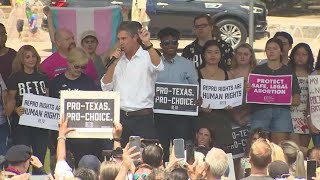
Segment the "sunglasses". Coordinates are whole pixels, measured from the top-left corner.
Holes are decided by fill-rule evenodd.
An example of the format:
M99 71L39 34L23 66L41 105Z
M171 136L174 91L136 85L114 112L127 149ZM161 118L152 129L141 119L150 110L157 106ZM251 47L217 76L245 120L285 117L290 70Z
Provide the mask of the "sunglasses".
M160 43L163 44L165 46L169 46L170 44L175 46L178 45L178 40L165 40Z
M78 65L74 65L75 70L76 69L80 69L81 68L83 70L87 68L87 66L86 65L82 66Z
M140 176L138 175L140 174L134 174L133 179L134 180L138 180ZM146 179L148 175L146 174L142 174L141 177L143 180L145 180Z

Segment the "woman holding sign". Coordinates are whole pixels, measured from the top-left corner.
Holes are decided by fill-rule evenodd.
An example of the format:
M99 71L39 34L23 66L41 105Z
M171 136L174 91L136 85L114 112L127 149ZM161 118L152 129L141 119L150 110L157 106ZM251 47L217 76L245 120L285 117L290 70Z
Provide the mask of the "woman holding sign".
M307 148L309 144L311 136L310 138L309 126L313 124L308 125L307 116L308 115L307 110L309 99L308 77L312 72L314 68L313 63L314 65L314 59L312 51L309 45L305 43L298 43L292 50L290 56L291 61L289 61L289 64L295 72L298 78L299 85L301 90L300 98L301 102L299 106L291 106L291 114L294 132L291 136L292 139L297 145L302 146Z
M96 86L94 81L85 74L84 75L84 71L88 63L88 58L87 54L84 49L76 47L71 50L67 56L68 66L67 70L63 73L57 76L52 80L50 88L50 97L60 98L60 91L66 90L69 91L91 91L100 90ZM83 155L90 154L100 157L102 150L102 140L96 139L87 139L85 138L81 139L76 138L68 140L68 148L73 154L75 158L76 166ZM52 152L54 152L56 147L57 139L57 133L51 131L50 138L50 147Z
M211 128L217 138L215 144L226 151L227 146L233 143L232 132L232 127L231 125L232 117L229 112L225 109L215 109L209 106L205 108L200 108L199 116L195 123L196 128L205 127ZM201 84L201 79L218 80L222 81L229 80L230 74L225 70L221 68L221 64L223 61L224 56L222 54L222 49L217 41L213 40L208 40L203 47L203 51L202 58L204 61L202 65L200 66L198 71L199 81Z
M307 115L309 126L310 131L312 135L312 138L314 146L319 146L320 144L320 129L316 128L316 126L312 123L311 118L311 114L310 116L311 111L309 109L308 113L310 113ZM313 75L320 75L320 49L317 57L317 61L315 67L315 71L310 74ZM311 84L309 84L310 87L308 88L312 89L311 86ZM315 105L317 105L317 102L315 102ZM309 95L311 91L310 89L309 93ZM308 104L311 106L312 106L312 104ZM318 86L318 84L314 85L317 86Z
M281 40L276 38L272 38L267 41L265 50L268 59L267 63L256 67L252 72L253 74L260 75L265 75L263 81L269 81L271 82L260 82L258 77L257 83L252 83L250 79L251 73L249 76L249 84L247 90L247 100L250 98L248 96L260 91L257 90L269 90L272 86L274 91L278 90L278 87L284 87L287 91L291 92L291 106L298 106L300 103L300 89L297 78L295 74L292 69L285 65L281 62L283 50L283 46ZM271 141L277 144L284 140L288 140L290 134L293 130L290 109L290 105L280 105L276 102L270 101L273 103L269 103L270 99L265 99L264 97L264 101L258 104L251 104L251 129L259 128L259 127L271 133ZM284 82L283 78L279 81L282 75L289 75L290 79L292 79L292 84L279 84L278 82ZM263 93L259 95L269 98L269 97L273 98L276 96L267 95ZM279 79L277 79L273 76L279 76ZM272 84L271 80L276 81ZM253 90L249 91L251 87Z
M247 43L244 43L240 45L234 50L234 55L232 61L232 69L230 73L234 79L237 78L244 77L244 80L246 83L250 72L256 67L257 63L254 51L252 47ZM242 105L234 108L232 110L232 114L235 121L241 126L243 126L247 124L249 120L249 108L247 104L245 102L245 95L244 97L244 101Z
M13 62L12 67L12 73L9 78L7 86L9 95L11 101L16 101L14 111L12 118L11 125L13 129L13 138L14 144L23 144L32 147L34 155L38 157L41 162L44 163L45 156L47 148L48 140L48 130L26 126L18 125L19 121L19 117L24 114L25 110L22 104L23 95L29 93L44 96L48 96L49 91L48 88L48 78L43 74L39 70L41 60L39 55L33 46L29 45L23 45L19 50Z

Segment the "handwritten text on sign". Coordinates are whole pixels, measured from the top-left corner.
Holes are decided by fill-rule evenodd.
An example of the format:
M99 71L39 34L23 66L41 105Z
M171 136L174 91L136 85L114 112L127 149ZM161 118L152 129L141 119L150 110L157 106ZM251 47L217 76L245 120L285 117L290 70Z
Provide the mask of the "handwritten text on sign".
M205 79L201 79L201 96L203 100L201 107L205 108L209 107L211 109L223 109L229 106L235 107L240 105L242 104L243 96L243 89L244 79L243 77L235 79L224 81L209 80Z
M60 117L60 101L59 99L36 95L30 94L24 94L23 99L22 105L25 109L25 110L24 114L20 117L19 124L22 125L40 128L54 130L58 130L58 125Z
M309 92L310 110L312 123L316 128L320 129L320 75L310 75L312 76L308 76L309 88Z
M68 125L69 127L80 128L93 128L108 127L112 127L113 125L114 108L113 104L114 104L113 99L91 99L93 100L87 99L67 99L66 98L64 108L65 106L65 112L68 117L69 117L69 121Z
M307 112L307 108L308 94L309 93L308 86L308 78L306 77L298 77L298 80L301 91L300 96L300 105L298 106L291 106L291 114L294 131L295 133L302 134L309 134L309 130L307 122L307 118L305 114Z
M157 113L171 114L186 115L197 116L198 114L197 100L198 96L198 86L196 85L179 84L163 83L156 83L155 101L154 108L154 112Z
M247 102L249 103L266 104L289 105L291 105L292 89L292 75L280 75L274 76L268 75L250 74L249 77L249 84L251 84L251 87L247 94Z

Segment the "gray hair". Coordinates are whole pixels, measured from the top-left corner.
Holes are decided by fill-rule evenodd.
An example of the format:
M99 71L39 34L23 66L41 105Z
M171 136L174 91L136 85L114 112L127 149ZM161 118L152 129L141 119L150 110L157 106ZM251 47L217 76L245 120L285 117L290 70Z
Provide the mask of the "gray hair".
M219 177L223 176L226 171L228 167L228 158L226 154L223 150L216 148L212 148L208 153L205 159L205 162L209 165L210 173L215 177Z

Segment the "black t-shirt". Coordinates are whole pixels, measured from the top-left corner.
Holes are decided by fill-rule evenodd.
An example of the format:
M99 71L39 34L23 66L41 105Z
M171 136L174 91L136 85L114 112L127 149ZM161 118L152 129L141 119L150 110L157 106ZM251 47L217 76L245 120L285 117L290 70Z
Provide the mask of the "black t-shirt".
M15 57L17 52L13 49L9 48L8 52L4 55L2 56L0 56L0 73L2 76L3 80L7 83L8 78L12 71L12 63Z
M47 76L39 72L35 72L32 74L28 74L24 72L20 71L20 72L15 73L9 77L7 85L8 90L15 90L17 91L16 96L16 106L21 106L23 97L23 94L28 93L32 93L32 94L45 96L47 92L46 88L48 88L48 80Z
M275 70L269 68L268 63L266 63L256 67L252 72L253 74L270 75L292 75L292 95L299 94L301 92L297 77L295 73L292 69L292 68L286 65L282 65L279 69ZM277 108L281 107L283 108L290 109L290 106L288 105L279 105L261 104L254 104L254 106L251 106L253 111L261 110L269 108Z
M188 45L183 49L182 56L194 62L196 68L199 68L202 64L203 63L202 56L201 57L203 47L199 45L198 40L197 38L195 41ZM231 67L231 62L233 55L233 51L232 47L228 43L223 40L217 39L213 39L215 40L219 43L223 52L222 51L221 63L221 67L225 69L223 70L229 70Z
M63 90L70 90L70 91L74 90L78 90L91 91L98 90L93 80L91 79L86 75L82 73L79 78L78 78L74 80L67 79L64 73L62 73L54 78L51 82L49 94L50 94L50 97L59 98L60 98L60 91Z

